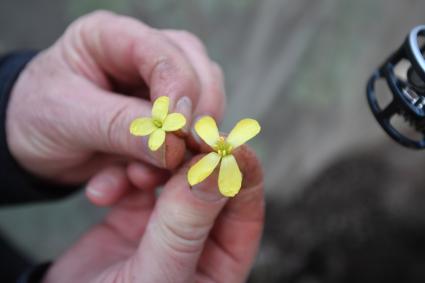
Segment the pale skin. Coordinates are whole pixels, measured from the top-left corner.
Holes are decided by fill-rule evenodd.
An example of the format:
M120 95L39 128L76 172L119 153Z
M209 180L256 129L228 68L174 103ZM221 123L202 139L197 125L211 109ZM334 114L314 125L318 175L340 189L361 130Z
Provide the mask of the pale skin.
M195 36L183 31L157 30L133 19L106 12L96 12L75 21L55 44L35 57L21 74L11 94L6 121L8 145L15 159L26 169L41 178L59 183L76 184L88 182L86 194L93 203L99 205L113 205L113 209L102 223L94 227L55 261L43 282L245 282L257 251L263 225L264 208L262 170L255 154L244 145L234 153L244 175L243 189L237 197L230 199L220 197L217 191L216 176L211 176L204 182L194 188L189 187L186 176L189 164L182 165L191 123L200 115L210 115L220 121L226 104L221 69L208 56L202 44ZM147 147L146 142L129 134L128 127L133 118L150 115L151 101L162 95L169 96L172 109L185 115L189 125L185 135L168 134L164 146L153 154ZM163 192L156 198L155 187L165 183Z

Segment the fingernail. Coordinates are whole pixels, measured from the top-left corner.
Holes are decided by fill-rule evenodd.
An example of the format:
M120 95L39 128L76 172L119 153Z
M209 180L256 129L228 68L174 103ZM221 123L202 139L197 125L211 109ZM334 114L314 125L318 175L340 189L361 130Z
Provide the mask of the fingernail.
M116 179L107 176L103 176L103 177L96 180L94 180L93 184L90 184L87 188L87 193L97 198L103 198L107 193L107 191L115 189L118 185Z
M155 166L161 167L165 167L164 154L165 140L164 143L158 150L154 151L150 150L149 146L148 145L149 136L144 136L146 137L141 137L141 141L143 145L143 150L146 154L147 160L145 160Z
M189 128L191 123L190 119L192 114L192 102L190 98L186 96L182 96L177 102L175 107L175 111L182 114L186 117L186 124L182 130L183 132L187 133L189 132Z
M207 178L207 179L200 183L196 185L191 187L191 191L196 197L205 201L212 202L221 200L226 198L222 196L218 189L217 180L217 176L211 176Z

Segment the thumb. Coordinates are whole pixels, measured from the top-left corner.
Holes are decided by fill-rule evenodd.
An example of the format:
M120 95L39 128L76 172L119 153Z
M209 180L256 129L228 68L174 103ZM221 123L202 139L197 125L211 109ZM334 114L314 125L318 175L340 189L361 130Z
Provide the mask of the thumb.
M184 168L167 183L156 205L136 255L137 261L137 266L132 274L137 277L143 274L144 278L137 278L142 282L163 282L163 278L173 278L172 282L193 282L197 264L207 238L216 218L224 206L227 200L219 195L217 188L217 176L211 176L203 182L201 187L191 189L188 184L186 178L187 167Z

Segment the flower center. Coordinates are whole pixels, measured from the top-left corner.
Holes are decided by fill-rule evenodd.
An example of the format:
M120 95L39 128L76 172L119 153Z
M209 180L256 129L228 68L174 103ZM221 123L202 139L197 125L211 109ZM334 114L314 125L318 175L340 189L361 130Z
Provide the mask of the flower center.
M158 128L162 128L163 124L162 121L155 119L153 119L153 124Z
M222 157L224 157L230 154L231 154L232 148L232 146L228 143L226 142L224 137L220 137L215 146L215 149L218 154Z

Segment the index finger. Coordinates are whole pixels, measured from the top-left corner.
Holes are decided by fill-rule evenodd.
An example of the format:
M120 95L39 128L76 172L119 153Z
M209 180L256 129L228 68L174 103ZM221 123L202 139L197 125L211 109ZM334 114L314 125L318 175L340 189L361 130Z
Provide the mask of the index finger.
M76 22L77 28L71 29L80 33L81 42L74 42L74 45L79 44L88 54L87 58L80 58L81 60L86 59L95 63L92 74L85 74L96 83L105 84L108 76L123 83L132 84L139 83L143 80L148 85L150 92L150 97L152 101L161 96L168 96L170 100L170 108L182 113L190 122L191 117L192 105L196 105L200 91L200 82L190 63L182 52L168 39L159 32L134 19L107 12L95 12ZM184 109L174 109L180 100L185 97L191 102L184 104Z

